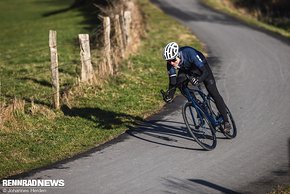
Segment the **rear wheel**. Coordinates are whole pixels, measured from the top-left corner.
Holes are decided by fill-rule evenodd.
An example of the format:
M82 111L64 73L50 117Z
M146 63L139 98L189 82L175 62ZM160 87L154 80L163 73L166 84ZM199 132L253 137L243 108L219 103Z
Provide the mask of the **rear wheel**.
M217 142L216 139L215 130L206 116L203 110L199 107L194 108L191 102L187 102L183 107L182 112L183 118L189 133L196 141L200 146L206 150L213 150L216 146Z
M227 108L229 107L226 107L227 111L227 114L229 121L231 125L231 129L229 133L224 133L225 136L230 139L235 138L237 134L237 131L234 119L229 109Z
M231 125L231 129L229 133L224 133L223 130L224 132L223 128L224 128L223 124L220 124L219 128L220 130L224 135L226 137L230 139L235 138L237 134L237 131L234 119L228 107L226 105L227 116ZM208 103L209 101L209 106L212 111L213 116L217 119L220 117L220 114L217 109L214 101L212 98L213 97L210 97Z

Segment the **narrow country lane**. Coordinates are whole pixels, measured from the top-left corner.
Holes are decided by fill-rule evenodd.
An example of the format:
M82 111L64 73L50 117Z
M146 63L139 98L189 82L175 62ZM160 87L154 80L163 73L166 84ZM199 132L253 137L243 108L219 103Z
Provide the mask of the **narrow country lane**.
M238 136L232 140L227 140L219 136L217 148L212 151L204 151L185 134L181 111L181 107L185 99L181 97L177 97L174 104L170 104L160 113L151 117L137 128L129 131L116 140L79 156L54 165L42 170L30 172L25 178L30 179L62 179L66 182L63 188L47 188L46 193L93 194L137 194L144 193L151 194L174 193L178 194L237 193L267 193L275 184L289 182L290 100L290 47L289 40L278 39L263 32L247 26L228 17L213 11L203 6L196 0L151 0L167 13L181 22L193 31L201 41L205 43L209 52L209 60L216 76L218 87L235 118L238 129Z

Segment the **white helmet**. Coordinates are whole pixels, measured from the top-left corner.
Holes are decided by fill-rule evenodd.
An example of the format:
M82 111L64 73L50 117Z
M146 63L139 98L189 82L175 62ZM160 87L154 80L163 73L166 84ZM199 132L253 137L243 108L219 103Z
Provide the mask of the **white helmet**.
M163 56L166 61L169 60L175 59L178 55L179 51L179 47L177 43L175 42L171 42L169 43L168 43L164 49L163 54Z

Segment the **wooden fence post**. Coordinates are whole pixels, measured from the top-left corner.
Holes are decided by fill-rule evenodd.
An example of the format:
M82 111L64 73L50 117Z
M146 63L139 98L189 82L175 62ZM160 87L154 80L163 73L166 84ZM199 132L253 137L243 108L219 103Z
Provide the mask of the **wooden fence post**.
M126 38L126 45L130 44L131 40L130 31L132 19L131 16L131 11L125 11L124 14L124 26Z
M0 102L0 127L1 127L3 122L2 115L2 111L4 106L5 100L5 98L3 102L4 103ZM0 79L0 97L2 97L2 83Z
M119 15L115 15L114 22L115 32L116 40L118 47L120 50L121 57L124 58L124 44L122 32L120 23L120 19Z
M81 63L81 82L85 82L92 81L92 80L94 76L93 67L92 68L91 57L90 48L89 35L87 34L79 34L80 51Z
M58 62L57 46L56 35L57 35L56 31L50 30L49 33L49 43L51 59L51 65L52 81L53 99L53 106L55 109L59 109L60 107L60 102L59 85L59 81Z
M127 48L126 41L125 26L124 12L125 11L121 10L121 14L119 15L121 15L120 20L122 35L122 38L125 51L126 51L126 46Z
M106 68L105 73L111 75L113 75L113 70L111 58L111 50L110 35L111 29L110 18L108 17L104 17L103 23L104 29L104 52Z

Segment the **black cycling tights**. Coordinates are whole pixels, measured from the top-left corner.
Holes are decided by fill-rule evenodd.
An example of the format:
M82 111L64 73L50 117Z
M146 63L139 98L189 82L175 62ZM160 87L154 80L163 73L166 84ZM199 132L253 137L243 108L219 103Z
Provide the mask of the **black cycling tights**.
M216 83L214 79L206 79L204 82L204 84L207 90L210 95L214 100L217 108L219 112L220 112L224 119L224 122L228 122L227 112L226 110L226 106L224 101L217 88Z

